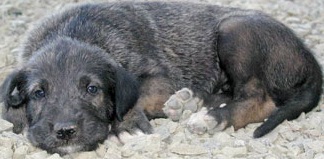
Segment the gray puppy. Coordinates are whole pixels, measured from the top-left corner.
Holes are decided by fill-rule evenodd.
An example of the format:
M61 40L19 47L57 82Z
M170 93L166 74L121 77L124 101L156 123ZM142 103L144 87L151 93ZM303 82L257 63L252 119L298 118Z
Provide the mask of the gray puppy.
M19 133L26 127L28 131L28 137L33 144L50 152L64 154L77 151L93 150L111 134L119 135L122 131L132 134L139 130L148 133L153 132L148 119L168 116L177 121L185 109L180 100L195 97L205 108L196 108L192 111L202 114L206 127L202 127L193 122L189 122L189 127L193 132L200 133L205 131L214 132L233 125L236 130L250 123L263 121L268 118L254 133L254 137L262 137L286 119L290 120L298 117L301 113L311 111L318 103L322 89L322 74L318 64L311 53L290 29L263 13L256 11L227 8L210 5L156 2L140 3L123 2L119 3L85 4L76 6L44 19L34 28L28 34L21 51L21 66L7 78L2 86L2 97L5 104L4 117L14 124L14 132ZM172 93L185 87L190 88L179 91L174 99ZM164 109L164 103L169 99ZM226 103L225 107L219 105Z

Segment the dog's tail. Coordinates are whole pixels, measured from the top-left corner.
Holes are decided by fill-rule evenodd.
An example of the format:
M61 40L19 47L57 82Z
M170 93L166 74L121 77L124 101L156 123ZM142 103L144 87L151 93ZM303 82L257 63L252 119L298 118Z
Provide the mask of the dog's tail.
M271 131L275 128L281 123L286 120L292 120L297 118L304 112L306 113L310 111L317 106L318 103L321 97L322 89L322 77L314 78L314 76L313 75L312 79L307 79L307 81L301 85L295 93L291 95L289 99L283 102L282 105L279 105L277 110L271 114L265 122L259 127L255 130L253 135L256 139L263 136Z

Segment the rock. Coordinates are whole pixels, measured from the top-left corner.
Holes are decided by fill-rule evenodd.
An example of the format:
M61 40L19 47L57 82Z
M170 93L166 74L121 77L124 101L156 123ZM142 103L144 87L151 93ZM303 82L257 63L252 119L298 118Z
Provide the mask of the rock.
M161 138L162 142L163 141L169 138L171 134L170 135L169 129L165 126L158 126L160 127L156 127L154 130L154 133L159 134Z
M58 154L56 153L46 158L47 159L64 159Z
M208 153L208 149L205 148L201 146L192 145L188 144L178 144L176 145L172 145L170 149L171 152L174 153L182 155L199 155Z
M229 147L228 146L224 147L221 151L224 155L231 157L245 157L247 154L247 148L245 147Z
M235 140L234 142L234 146L237 147L239 147L246 146L246 142L243 140Z
M48 157L48 155L46 151L42 151L38 152L35 152L31 154L27 155L26 155L25 159L44 159Z
M13 156L13 152L11 148L12 147L5 147L1 146L0 149L0 158L3 159L11 159Z
M279 145L273 145L275 146L271 147L271 151L277 154L284 154L288 152L289 150L285 147L287 146Z
M268 148L262 143L260 141L252 140L251 140L248 145L251 149L249 150L251 151L258 152L256 153L264 154L268 152Z
M224 132L218 132L213 136L214 140L215 138L219 143L228 145L231 140L232 142L232 137L228 134Z
M16 134L10 131L10 132L5 131L5 132L2 133L2 136L11 140L11 142L13 142L16 147L19 147L25 145L31 146L31 143L21 134ZM30 148L29 150L31 150Z
M28 148L30 147L26 146L21 146L17 148L16 148L13 154L13 159L24 159L28 151Z
M158 118L159 119L155 119L153 120L156 126L159 126L164 125L171 121L170 119Z
M297 132L292 132L291 130L289 131L288 131L280 133L283 138L289 141L293 141L301 135Z
M106 149L105 145L101 144L100 144L98 148L95 150L97 154L100 158L104 157L105 153L106 153Z
M316 154L314 157L314 159L324 159L324 154L322 153L318 153L320 154Z
M70 155L74 158L72 159L94 159L98 158L98 157L95 151L89 151L85 152L81 152Z
M122 148L122 153L129 153L132 151L136 151L142 153L155 153L161 150L161 138L159 134L153 134L149 135L144 135L136 137L132 139L125 143L125 144Z
M9 138L1 136L0 137L0 146L3 147L7 147L9 148L13 147L13 141Z
M297 146L288 146L288 151L289 149L288 154L291 154L293 156L297 156L303 152L301 151L303 151L301 147Z
M172 145L179 144L185 141L186 141L186 137L184 132L179 132L177 133L173 136L171 141L172 143L171 142Z
M166 126L168 129L170 133L174 133L177 129L179 125L179 123L171 121L169 122L168 122Z
M108 159L108 158L115 159L121 159L122 158L121 151L120 151L117 149L112 148L108 148L108 149L105 154L103 158Z
M316 140L315 141L309 142L308 142L304 144L305 148L313 150L315 153L322 153L323 151L324 145L324 141Z
M0 119L0 133L4 131L12 131L13 125L13 124L3 119Z

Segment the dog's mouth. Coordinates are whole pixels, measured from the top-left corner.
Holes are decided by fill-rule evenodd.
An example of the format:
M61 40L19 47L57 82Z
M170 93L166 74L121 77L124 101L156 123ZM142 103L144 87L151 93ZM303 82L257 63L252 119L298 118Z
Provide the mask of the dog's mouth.
M98 144L87 145L78 143L71 143L67 144L61 144L58 146L53 147L49 148L42 148L48 151L50 153L57 153L61 155L62 156L73 153L83 151L89 151L93 150L97 148Z
M60 154L66 154L76 152L83 150L83 147L79 145L67 145L65 146L61 146L56 148Z

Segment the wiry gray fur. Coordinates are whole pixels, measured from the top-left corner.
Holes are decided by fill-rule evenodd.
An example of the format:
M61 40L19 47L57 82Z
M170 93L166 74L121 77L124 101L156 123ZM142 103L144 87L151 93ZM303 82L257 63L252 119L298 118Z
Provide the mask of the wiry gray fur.
M163 99L183 87L189 87L212 107L211 95L223 93L230 96L235 103L248 97L242 88L251 79L255 79L280 107L297 97L293 95L307 90L305 83L314 90L309 93L311 104L307 101L304 107L293 113L297 117L301 112L310 110L317 104L321 90L321 73L318 65L308 50L289 29L268 16L258 11L244 10L209 5L153 2L143 3L122 2L120 3L84 4L73 7L44 19L30 31L24 43L21 53L21 67L6 80L3 85L3 98L7 109L4 113L5 118L14 123L14 132L20 132L26 125L29 129L29 138L34 144L52 152L57 152L62 154L69 153L64 147L75 145L74 151L85 150L92 150L107 137L109 125L113 126L110 133L119 133L123 131L133 132L136 128L150 134L151 128L141 109L145 97L153 98L152 94L164 95ZM72 123L79 129L75 137L67 142L62 142L56 138L53 130L55 124ZM100 93L93 95L87 94L85 90L89 84L98 86ZM45 98L35 99L35 90L45 90ZM159 110L154 114L147 113L150 117L165 116ZM270 127L255 136L260 136L274 128ZM291 53L291 59L281 59L286 57L286 53ZM222 120L230 120L231 115L225 115ZM294 64L289 60L297 60L298 64ZM274 126L280 123L282 119L278 119ZM291 64L297 67L289 67L285 64ZM221 119L215 114L217 121Z

